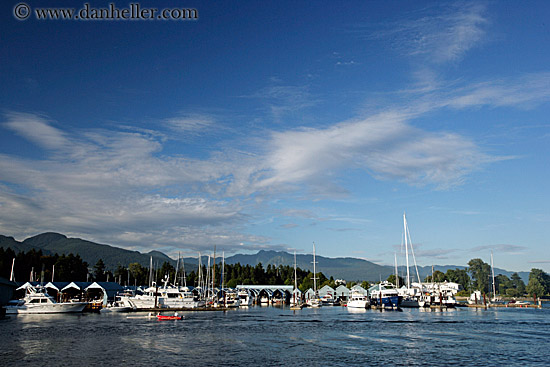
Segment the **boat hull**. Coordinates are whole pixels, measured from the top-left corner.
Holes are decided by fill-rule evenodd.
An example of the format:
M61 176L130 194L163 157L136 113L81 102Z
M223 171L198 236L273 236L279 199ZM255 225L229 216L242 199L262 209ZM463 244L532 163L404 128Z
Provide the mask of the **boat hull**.
M27 304L16 306L5 306L6 314L39 314L62 313L81 313L84 309L88 303L84 302L77 302L73 303L63 303L47 304L27 305Z

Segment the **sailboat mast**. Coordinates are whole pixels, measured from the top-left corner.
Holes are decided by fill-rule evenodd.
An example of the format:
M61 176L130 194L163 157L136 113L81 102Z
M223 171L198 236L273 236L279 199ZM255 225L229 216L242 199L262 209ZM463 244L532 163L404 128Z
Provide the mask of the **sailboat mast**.
M293 296L294 304L296 304L296 298L297 282L297 278L296 261L296 251L294 251L294 287Z
M212 277L212 298L214 299L215 274L216 260L216 246L214 246L213 264Z
M16 258L14 257L12 261L12 264L10 276L10 281L14 281L15 280L14 275L14 268L15 260Z
M399 288L399 282L398 269L397 264L396 253L394 253L394 257L395 271L395 278L396 288Z
M174 277L174 285L178 284L177 283L177 277L179 270L180 253L178 251L178 257L177 262L176 269Z
M222 289L224 288L225 272L224 274L225 266L225 262L224 251L222 251L222 265L221 282L221 287Z
M408 248L407 228L407 225L405 212L404 211L403 218L404 231L405 241L405 246L406 260L407 280L407 289L410 289L410 280L409 267Z
M198 279L198 287L202 289L202 269L201 258L201 254L199 251L199 262Z
M494 273L493 258L493 253L491 250L491 260L492 278L493 296L493 298L496 298L495 279Z
M317 281L316 272L316 255L315 248L315 244L313 241L313 271L314 289L314 293L317 298L317 292L316 279Z

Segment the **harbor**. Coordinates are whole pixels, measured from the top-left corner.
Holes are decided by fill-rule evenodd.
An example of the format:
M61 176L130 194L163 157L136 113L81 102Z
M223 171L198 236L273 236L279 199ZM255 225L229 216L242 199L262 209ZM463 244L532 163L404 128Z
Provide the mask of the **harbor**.
M284 365L291 361L305 365L348 366L352 364L377 366L398 365L438 365L444 355L465 365L494 365L495 353L499 356L498 362L514 365L544 365L546 356L542 351L550 347L550 308L517 310L501 308L482 310L467 308L445 309L405 309L401 312L389 312L367 309L349 309L345 307L304 308L296 312L286 307L272 307L252 306L220 312L182 311L183 319L162 321L143 312L100 314L96 313L61 315L19 315L0 321L0 338L3 342L2 361L5 365L44 364L80 366L83 360L103 364L128 365L201 366L216 365Z

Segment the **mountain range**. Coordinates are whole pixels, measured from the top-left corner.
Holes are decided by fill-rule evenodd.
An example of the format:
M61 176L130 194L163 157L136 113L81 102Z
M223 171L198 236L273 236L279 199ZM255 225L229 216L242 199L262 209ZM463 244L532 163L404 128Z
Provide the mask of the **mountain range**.
M0 247L11 248L16 252L22 251L26 252L32 249L41 250L45 255L58 254L77 254L88 263L90 268L102 259L107 269L114 270L119 265L126 267L131 263L139 263L143 266L149 267L151 256L154 264L160 265L164 262L168 262L175 266L177 261L158 251L152 251L144 253L124 249L104 244L100 244L77 238L69 238L63 234L48 232L31 237L20 242L11 237L0 235ZM366 280L370 282L374 282L387 279L396 270L391 266L380 265L361 259L348 257L330 258L316 255L316 270L330 277L352 281ZM270 265L274 266L285 265L294 266L294 255L286 252L278 251L261 250L256 254L236 254L225 259L226 264L236 264L256 266L260 262L264 268ZM296 263L299 268L312 270L312 255L296 254ZM198 267L198 256L194 258L188 257L183 259L185 268L188 272ZM434 270L445 272L449 269L465 269L465 266L445 265L434 265ZM419 266L418 270L421 280L432 273L432 266ZM502 274L510 277L513 272L495 268L495 275ZM520 277L527 283L529 274L528 272L519 272ZM207 256L202 256L201 261L204 266L207 262ZM399 273L403 275L405 267L400 267ZM221 263L221 257L216 257L216 262ZM414 267L410 271L415 273Z

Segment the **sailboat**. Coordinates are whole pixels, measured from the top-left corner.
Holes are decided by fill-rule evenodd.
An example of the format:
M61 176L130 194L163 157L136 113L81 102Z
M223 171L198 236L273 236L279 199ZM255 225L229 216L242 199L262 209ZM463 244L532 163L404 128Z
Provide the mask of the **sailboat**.
M307 302L308 306L311 307L316 308L321 307L321 301L318 294L316 280L318 279L316 275L316 261L315 244L313 241L313 278L312 278L314 282L314 293L313 298L309 299Z
M290 305L290 309L293 310L298 310L303 308L302 302L301 301L296 299L298 289L297 284L297 279L296 258L296 250L294 253L294 287L292 300Z
M415 267L418 280L420 281L420 277L419 275L413 248L412 243L410 239L410 234L406 219L406 215L404 212L403 217L404 242L406 259L406 270L407 274L406 279L406 287L399 288L398 291L401 299L400 304L401 307L416 308L420 307L419 299L422 295L421 282L420 284L420 288L415 287L411 287L410 277L409 254L409 246L410 246L413 257ZM398 275L396 273L396 279L398 279Z
M496 287L494 271L493 258L493 253L491 250L491 262L492 282L492 297L490 301L491 304L502 304L504 303L502 299L496 295Z

